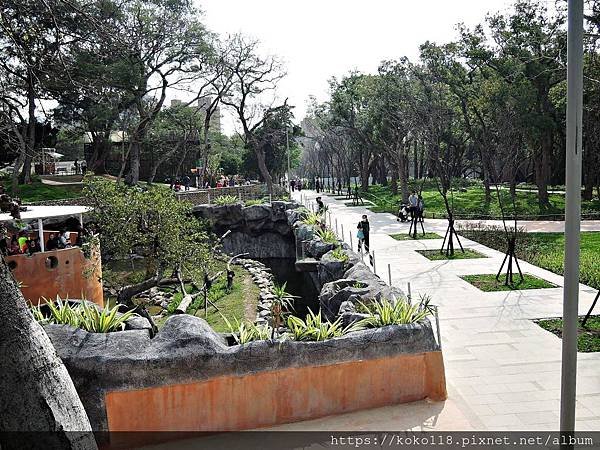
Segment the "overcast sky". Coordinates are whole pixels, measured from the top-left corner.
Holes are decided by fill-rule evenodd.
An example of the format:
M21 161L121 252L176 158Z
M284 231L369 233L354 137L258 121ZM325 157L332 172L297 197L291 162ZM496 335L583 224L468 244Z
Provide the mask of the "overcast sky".
M327 99L328 81L332 76L341 76L354 68L365 73L375 73L381 60L407 56L412 60L416 59L419 45L427 40L442 43L456 38L455 24L462 22L472 26L482 21L487 13L507 9L511 2L507 0L307 0L300 1L279 0L195 0L204 12L204 22L208 28L221 34L242 32L260 40L266 53L277 55L286 63L288 76L280 83L279 98L289 98L289 103L296 106L295 113L297 122L305 116L308 95L314 95L321 101ZM233 120L224 113L223 122L224 131L229 135L233 130Z

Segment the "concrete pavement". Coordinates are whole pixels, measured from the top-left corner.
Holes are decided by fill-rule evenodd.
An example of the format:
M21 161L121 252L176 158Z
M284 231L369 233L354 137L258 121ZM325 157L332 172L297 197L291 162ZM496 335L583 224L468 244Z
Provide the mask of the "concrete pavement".
M361 207L346 207L342 202L327 196L322 196L339 228L343 225L347 243L362 214L367 214L371 223L371 246L375 253L378 274L387 281L388 263L391 267L392 284L405 290L410 281L413 294L428 294L439 308L443 349L449 395L448 401L438 403L420 402L381 408L275 427L280 430L558 430L559 420L561 340L535 324L532 319L562 316L562 276L521 261L523 271L556 284L558 288L504 292L483 292L461 279L460 275L495 273L502 263L503 254L467 239L461 239L464 246L484 254L485 258L448 261L431 261L414 251L422 249L439 249L447 221L425 219L425 231L441 233L440 240L395 241L389 234L407 232L409 224L398 223L394 215L373 212ZM581 430L600 430L600 353L579 353L578 369L577 428ZM555 222L521 222L530 231L562 231L562 224ZM579 310L582 315L587 311L596 293L594 289L581 284ZM590 221L581 227L587 230L600 230L600 221ZM309 202L314 202L315 192L301 191Z

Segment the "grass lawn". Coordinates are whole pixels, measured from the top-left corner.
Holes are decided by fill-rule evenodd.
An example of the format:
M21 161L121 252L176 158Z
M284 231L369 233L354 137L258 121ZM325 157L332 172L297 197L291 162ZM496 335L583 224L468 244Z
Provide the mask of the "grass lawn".
M78 185L56 186L43 184L41 181L34 181L28 185L19 185L19 191L16 196L21 198L22 202L27 203L33 203L43 201L82 197L82 186ZM5 180L1 182L4 186L6 192L11 193L11 186L10 181Z
M596 352L600 351L600 316L591 316L588 320L585 328L580 327L583 317L579 317L578 342L577 346L579 352ZM557 336L562 337L563 322L561 318L556 319L548 319L536 321L537 324L546 330L551 332Z
M485 292L506 291L532 289L553 288L557 286L554 284L529 274L524 274L524 279L521 283L518 273L514 279L514 284L508 286L504 284L504 275L501 274L500 281L496 281L496 274L482 274L478 275L467 275L460 277L464 280Z
M455 216L469 218L489 218L500 217L500 211L496 191L492 188L492 201L486 205L483 185L477 182L460 180L461 187L454 190L453 194L449 196L449 200L453 199ZM564 215L565 196L561 194L549 194L550 207L540 209L536 192L530 192L516 191L516 209L519 216L532 218L549 215ZM364 197L374 202L377 206L370 208L375 212L390 212L396 214L401 198L401 194L393 195L389 186L374 185L369 187L368 194ZM445 217L446 211L442 197L433 181L428 181L423 184L422 193L425 205L425 217ZM582 214L600 214L600 200L582 201ZM509 189L500 189L500 197L508 211L512 211ZM420 184L413 181L410 188L419 190Z
M476 251L469 249L465 249L464 253L459 250L461 249L455 249L454 255L450 256L446 256L445 252L440 254L440 250L417 250L418 254L419 253L428 259L433 261L444 260L472 259L479 258L486 258L486 256Z
M418 233L416 239L413 238L412 234L410 235L407 233L390 234L389 236L395 239L400 241L407 240L417 240L438 239L442 239L442 237L436 233L428 232L423 235L422 233Z
M535 265L546 269L558 274L562 275L564 271L564 233L519 233L516 245L516 251L517 257ZM600 290L600 232L582 232L580 248L580 279L582 283ZM502 232L493 228L488 228L481 230L460 230L459 234L492 248L503 252L506 251L506 243Z
M256 312L256 305L258 301L259 289L252 280L250 273L241 266L234 265L233 269L236 274L231 292L226 293L226 281L224 276L214 283L207 296L219 309L222 314L235 326L236 319L241 322L245 319L254 320ZM125 284L143 281L146 270L144 260L134 260L134 267L127 261L112 261L103 267L103 278L113 286L121 286ZM216 332L230 332L223 317L209 304L208 313L205 318L203 296L199 295L186 312L205 319ZM171 292L176 291L166 312L172 313L182 300L183 296L178 287L174 285L159 288L164 291ZM155 322L161 329L170 314L166 314ZM151 313L158 314L163 309L159 307L149 306ZM191 285L186 285L186 292L194 293ZM105 299L110 304L114 303L114 298ZM218 267L214 270L223 270Z

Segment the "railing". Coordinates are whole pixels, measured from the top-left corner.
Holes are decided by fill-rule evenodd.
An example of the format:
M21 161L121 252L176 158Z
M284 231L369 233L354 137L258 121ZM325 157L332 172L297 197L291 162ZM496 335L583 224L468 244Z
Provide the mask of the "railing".
M235 196L241 202L253 200L261 200L270 201L281 197L287 195L287 189L279 185L273 185L273 193L270 197L266 184L255 184L251 185L230 186L219 188L198 189L187 191L180 191L175 194L179 200L187 200L195 205L202 204L213 204L218 197L229 196Z

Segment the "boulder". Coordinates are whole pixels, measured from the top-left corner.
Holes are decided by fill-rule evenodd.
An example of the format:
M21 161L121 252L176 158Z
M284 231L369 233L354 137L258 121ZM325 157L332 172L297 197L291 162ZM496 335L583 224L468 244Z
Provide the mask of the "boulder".
M272 209L269 205L264 204L260 205L254 205L242 208L243 217L246 222L259 221L263 221L267 219L271 219L272 213Z
M319 264L318 269L319 278L321 285L343 278L343 275L347 267L346 263L337 259L333 257L332 251L329 251L321 257Z
M163 327L153 339L154 343L161 346L184 348L190 346L203 349L210 353L220 351L227 347L227 344L223 337L214 331L204 319L194 316L185 314L173 315L168 318Z
M337 245L323 242L320 238L315 236L310 241L306 243L306 255L313 258L320 259L323 255L332 250L337 246Z
M232 204L230 205L198 205L193 208L193 214L199 218L208 220L219 227L242 227L243 223L242 204Z

